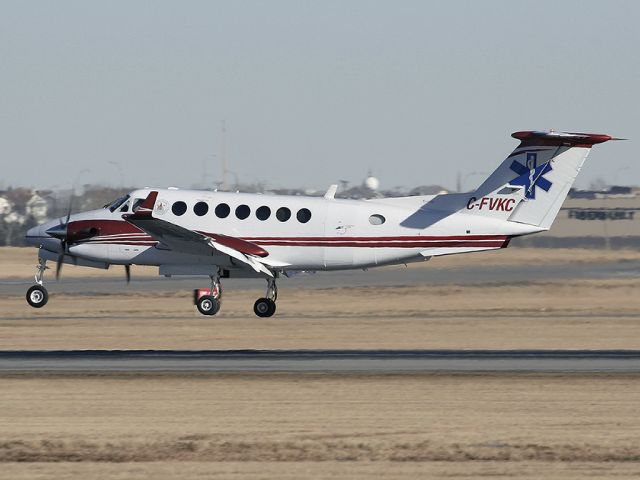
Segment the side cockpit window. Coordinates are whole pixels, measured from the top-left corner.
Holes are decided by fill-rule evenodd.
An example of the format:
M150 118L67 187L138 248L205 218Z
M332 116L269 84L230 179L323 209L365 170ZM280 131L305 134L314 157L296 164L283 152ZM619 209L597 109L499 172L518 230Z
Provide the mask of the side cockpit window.
M143 203L145 199L143 198L138 198L133 201L132 206L131 208L132 212L136 212L139 206ZM126 205L125 207L127 207ZM124 209L123 211L125 211Z
M112 213L128 201L130 197L129 195L126 195L119 198L113 202L104 206L104 208L108 208Z

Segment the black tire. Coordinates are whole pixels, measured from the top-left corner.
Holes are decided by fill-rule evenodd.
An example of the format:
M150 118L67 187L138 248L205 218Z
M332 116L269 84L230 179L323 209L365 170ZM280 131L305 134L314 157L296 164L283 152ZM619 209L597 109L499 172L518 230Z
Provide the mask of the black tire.
M259 298L254 304L254 313L259 317L272 317L276 310L276 304L273 300L266 298Z
M26 299L30 306L37 308L42 308L47 304L48 300L48 292L43 286L39 285L34 285L29 288L26 294Z
M204 295L197 300L196 304L198 309L201 314L206 315L215 315L219 311L220 307L220 301L216 298L212 296L208 295Z

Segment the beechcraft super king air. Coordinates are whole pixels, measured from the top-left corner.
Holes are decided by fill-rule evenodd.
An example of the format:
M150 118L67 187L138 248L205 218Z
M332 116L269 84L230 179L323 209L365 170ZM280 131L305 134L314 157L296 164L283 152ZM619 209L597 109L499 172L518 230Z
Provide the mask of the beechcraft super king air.
M310 197L149 188L134 191L101 209L74 214L30 229L26 237L29 244L38 247L38 264L35 284L27 291L26 300L33 307L43 307L49 298L42 281L47 261L56 262L56 278L64 263L106 269L113 265L124 265L128 279L131 264L158 266L160 275L201 275L210 277L211 288L196 290L195 303L202 314L215 315L221 307L221 277L261 277L267 281L266 295L254 303L254 313L264 318L273 315L276 309L277 278L305 271L356 269L423 261L437 256L506 248L511 238L545 231L550 228L593 145L612 140L609 135L559 132L520 131L512 134L521 143L474 192L363 200L335 199L335 185L323 197Z

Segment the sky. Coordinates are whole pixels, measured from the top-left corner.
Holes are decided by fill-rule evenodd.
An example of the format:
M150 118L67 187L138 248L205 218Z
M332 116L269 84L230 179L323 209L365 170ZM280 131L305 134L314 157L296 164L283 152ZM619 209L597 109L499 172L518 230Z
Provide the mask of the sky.
M270 187L324 188L343 179L359 184L371 170L385 189L433 184L454 188L459 173L465 190L477 186L518 144L509 135L516 130L552 130L604 133L630 139L595 146L576 185L586 189L592 181L640 185L640 166L635 149L640 133L640 1L410 1L334 0L256 1L67 0L47 1L0 0L0 188L15 186L67 188L75 184L96 183L118 186L213 186L221 180L221 158L225 156L229 170L243 182L261 182Z

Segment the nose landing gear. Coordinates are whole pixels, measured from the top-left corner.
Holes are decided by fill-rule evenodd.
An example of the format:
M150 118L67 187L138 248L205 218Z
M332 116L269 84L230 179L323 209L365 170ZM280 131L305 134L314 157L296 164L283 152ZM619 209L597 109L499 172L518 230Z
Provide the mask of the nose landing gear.
M272 317L276 310L277 291L277 287L275 278L269 278L267 281L267 289L265 297L257 299L254 305L254 313L259 317Z
M45 259L39 257L39 263L37 267L37 272L35 276L35 280L36 284L29 288L26 294L26 299L29 305L35 308L42 308L48 303L48 293L46 289L43 285L43 276L44 272L47 268Z

